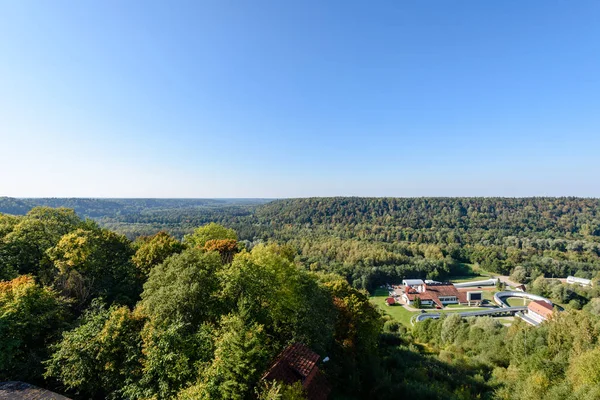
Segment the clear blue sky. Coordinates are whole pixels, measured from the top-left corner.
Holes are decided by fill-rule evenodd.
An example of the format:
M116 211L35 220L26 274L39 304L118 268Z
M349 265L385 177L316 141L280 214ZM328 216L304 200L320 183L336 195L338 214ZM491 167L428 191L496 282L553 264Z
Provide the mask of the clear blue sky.
M0 0L0 195L16 196L137 197L283 197L349 195L382 196L515 196L552 195L600 196L600 1L275 1L56 1Z

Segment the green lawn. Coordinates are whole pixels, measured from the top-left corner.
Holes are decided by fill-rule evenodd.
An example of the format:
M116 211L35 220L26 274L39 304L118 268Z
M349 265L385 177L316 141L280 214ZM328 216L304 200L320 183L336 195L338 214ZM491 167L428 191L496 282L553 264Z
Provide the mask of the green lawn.
M376 289L375 293L371 297L371 301L381 309L384 313L389 315L393 318L407 327L410 327L410 319L416 313L406 310L402 305L396 304L398 305L390 306L386 305L385 300L388 296L388 289Z
M525 304L523 298L513 297L511 297L504 300L511 306L526 306L530 301L529 299L525 299Z
M487 300L490 302L495 304L494 299L494 294L498 291L494 290L483 290L483 299Z
M481 275L471 275L467 276L451 276L448 280L454 283L460 283L476 281L491 279L490 278L489 276Z
M446 308L461 308L466 307L465 305L457 304L449 304L444 307Z
M488 278L499 275L498 273L494 273L489 271L484 270L483 268L476 264L470 264L470 266L473 272L477 274L485 276Z

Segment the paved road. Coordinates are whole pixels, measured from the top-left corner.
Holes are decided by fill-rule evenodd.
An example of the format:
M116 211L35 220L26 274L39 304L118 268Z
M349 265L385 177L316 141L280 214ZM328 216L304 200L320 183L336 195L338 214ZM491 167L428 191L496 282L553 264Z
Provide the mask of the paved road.
M522 285L520 284L522 283L518 283L511 280L509 276L501 275L495 277L499 279L503 282L510 286L515 287Z
M511 308L507 301L504 299L514 297L523 298L531 300L543 301L551 305L554 305L551 301L541 296L536 295L524 292L516 291L502 291L494 294L494 301L499 305L504 308Z
M462 317L472 317L487 316L499 314L503 315L508 314L514 315L519 312L527 310L527 307L523 306L517 307L493 308L489 310L485 310L462 312L457 313ZM426 319L436 319L440 318L441 314L439 313L425 313L421 314L418 314L411 319L411 323L420 322Z

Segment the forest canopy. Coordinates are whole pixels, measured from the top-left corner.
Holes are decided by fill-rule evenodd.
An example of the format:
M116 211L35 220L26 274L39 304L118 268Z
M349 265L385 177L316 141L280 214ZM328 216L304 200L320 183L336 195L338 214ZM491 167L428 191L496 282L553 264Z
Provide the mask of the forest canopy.
M304 398L301 388L260 381L263 373L286 346L300 341L329 362L318 364L332 389L331 398L345 399L414 397L436 399L596 399L600 394L597 370L600 328L600 202L596 199L558 198L507 199L503 198L416 199L336 198L266 201L34 199L0 198L0 216L0 351L0 380L21 380L47 387L77 399L197 399ZM537 328L519 322L507 327L490 318L466 319L454 315L408 327L383 314L370 302L369 291L409 276L441 280L471 274L474 267L491 274L506 274L527 285L529 290L566 306L566 312ZM568 275L590 278L596 284L588 288L569 286L548 278ZM74 209L34 206L36 201L54 206L69 205Z

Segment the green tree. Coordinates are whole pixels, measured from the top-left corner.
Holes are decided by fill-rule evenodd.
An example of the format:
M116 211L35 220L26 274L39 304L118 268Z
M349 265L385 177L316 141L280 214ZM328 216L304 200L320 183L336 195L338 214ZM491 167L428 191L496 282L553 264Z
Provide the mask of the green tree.
M218 253L205 253L197 249L189 249L179 254L168 258L164 263L157 266L152 269L141 296L143 300L138 304L149 317L158 324L165 323L180 322L198 327L203 322L209 320L216 321L220 312L220 306L221 302L218 296L219 286L217 271L221 269L221 260Z
M104 308L95 302L82 318L81 324L73 330L64 333L62 340L52 347L54 351L47 363L46 377L58 378L67 389L75 390L85 396L119 399L123 397L123 388L139 379L141 370L140 361L142 357L142 347L141 332L144 322L144 318L138 314L133 313L125 306Z
M306 399L301 382L297 382L291 385L287 385L280 382L275 381L273 382L263 382L263 384L257 392L257 396L258 400L304 400Z
M510 275L510 279L514 282L519 283L523 283L526 281L527 277L527 272L524 267L520 266L516 266L513 270Z
M252 392L254 386L267 366L269 356L268 343L263 326L251 321L246 311L242 309L241 314L224 316L221 322L221 327L216 344L215 357L213 363L206 372L203 378L207 383L208 390L212 393L216 392L221 399L243 399Z
M0 380L23 380L36 382L40 380L43 370L41 362L47 355L47 346L58 338L62 329L64 329L69 317L67 302L52 290L38 285L31 276L23 275L11 281L0 282Z
M497 279L496 286L496 290L499 291L504 291L506 288L506 284L499 279Z
M600 316L600 298L593 298L588 305L589 312L593 315Z
M383 320L380 314L369 301L368 294L351 287L346 280L333 276L322 277L326 288L330 291L337 314L334 335L335 345L331 350L331 358L337 359L336 366L330 366L331 379L343 381L343 390L348 393L352 393L367 396L368 392L376 379L375 357L377 350L379 335L383 326Z
M212 222L204 226L198 228L191 234L184 236L184 243L190 247L197 248L203 248L208 240L221 240L226 239L237 240L238 238L236 232L232 229L228 229L218 224Z
M422 308L422 303L420 297L416 296L413 302L413 306L418 309Z
M461 316L457 313L452 313L448 315L443 320L441 332L441 338L442 342L448 344L453 342L458 337L462 324L462 320Z
M232 262L234 256L238 250L238 241L231 239L213 239L207 241L204 246L205 251L216 251L220 254L221 258L223 264L228 264Z
M596 348L580 355L572 360L568 370L568 379L576 389L579 389L585 387L591 388L600 386L600 370L598 367L600 364L600 347L596 347Z
M0 241L0 265L22 274L32 274L37 275L44 274L42 270L45 266L46 256L46 251L57 244L62 236L85 224L72 210L64 209L54 209L46 207L35 207L25 216L15 221L14 219L4 224L5 235ZM8 233L8 227L12 226L12 230Z
M137 249L132 259L135 265L146 275L148 275L151 269L162 262L171 255L181 253L185 247L182 243L165 232L161 231L151 236L144 236L137 239L134 245Z
M256 322L263 324L275 341L282 344L292 340L301 341L322 352L332 338L336 311L333 304L331 292L311 274L300 269L290 260L291 256L285 247L272 244L255 246L251 252L242 252L235 256L233 263L224 267L221 277L223 302L230 312L235 312L238 304L244 303Z
M203 324L197 328L179 322L175 322L168 325L158 325L148 320L142 331L142 360L141 378L126 386L123 390L124 397L136 399L147 399L151 398L166 399L174 398L179 391L195 383L201 370L212 361L214 350L213 338L216 332L212 324Z
M47 251L56 269L55 285L65 294L76 299L80 305L86 305L93 297L102 296L110 303L116 301L126 304L134 304L139 295L141 287L141 276L130 260L133 252L129 242L125 237L103 229L88 230L79 229L63 236L55 247Z

